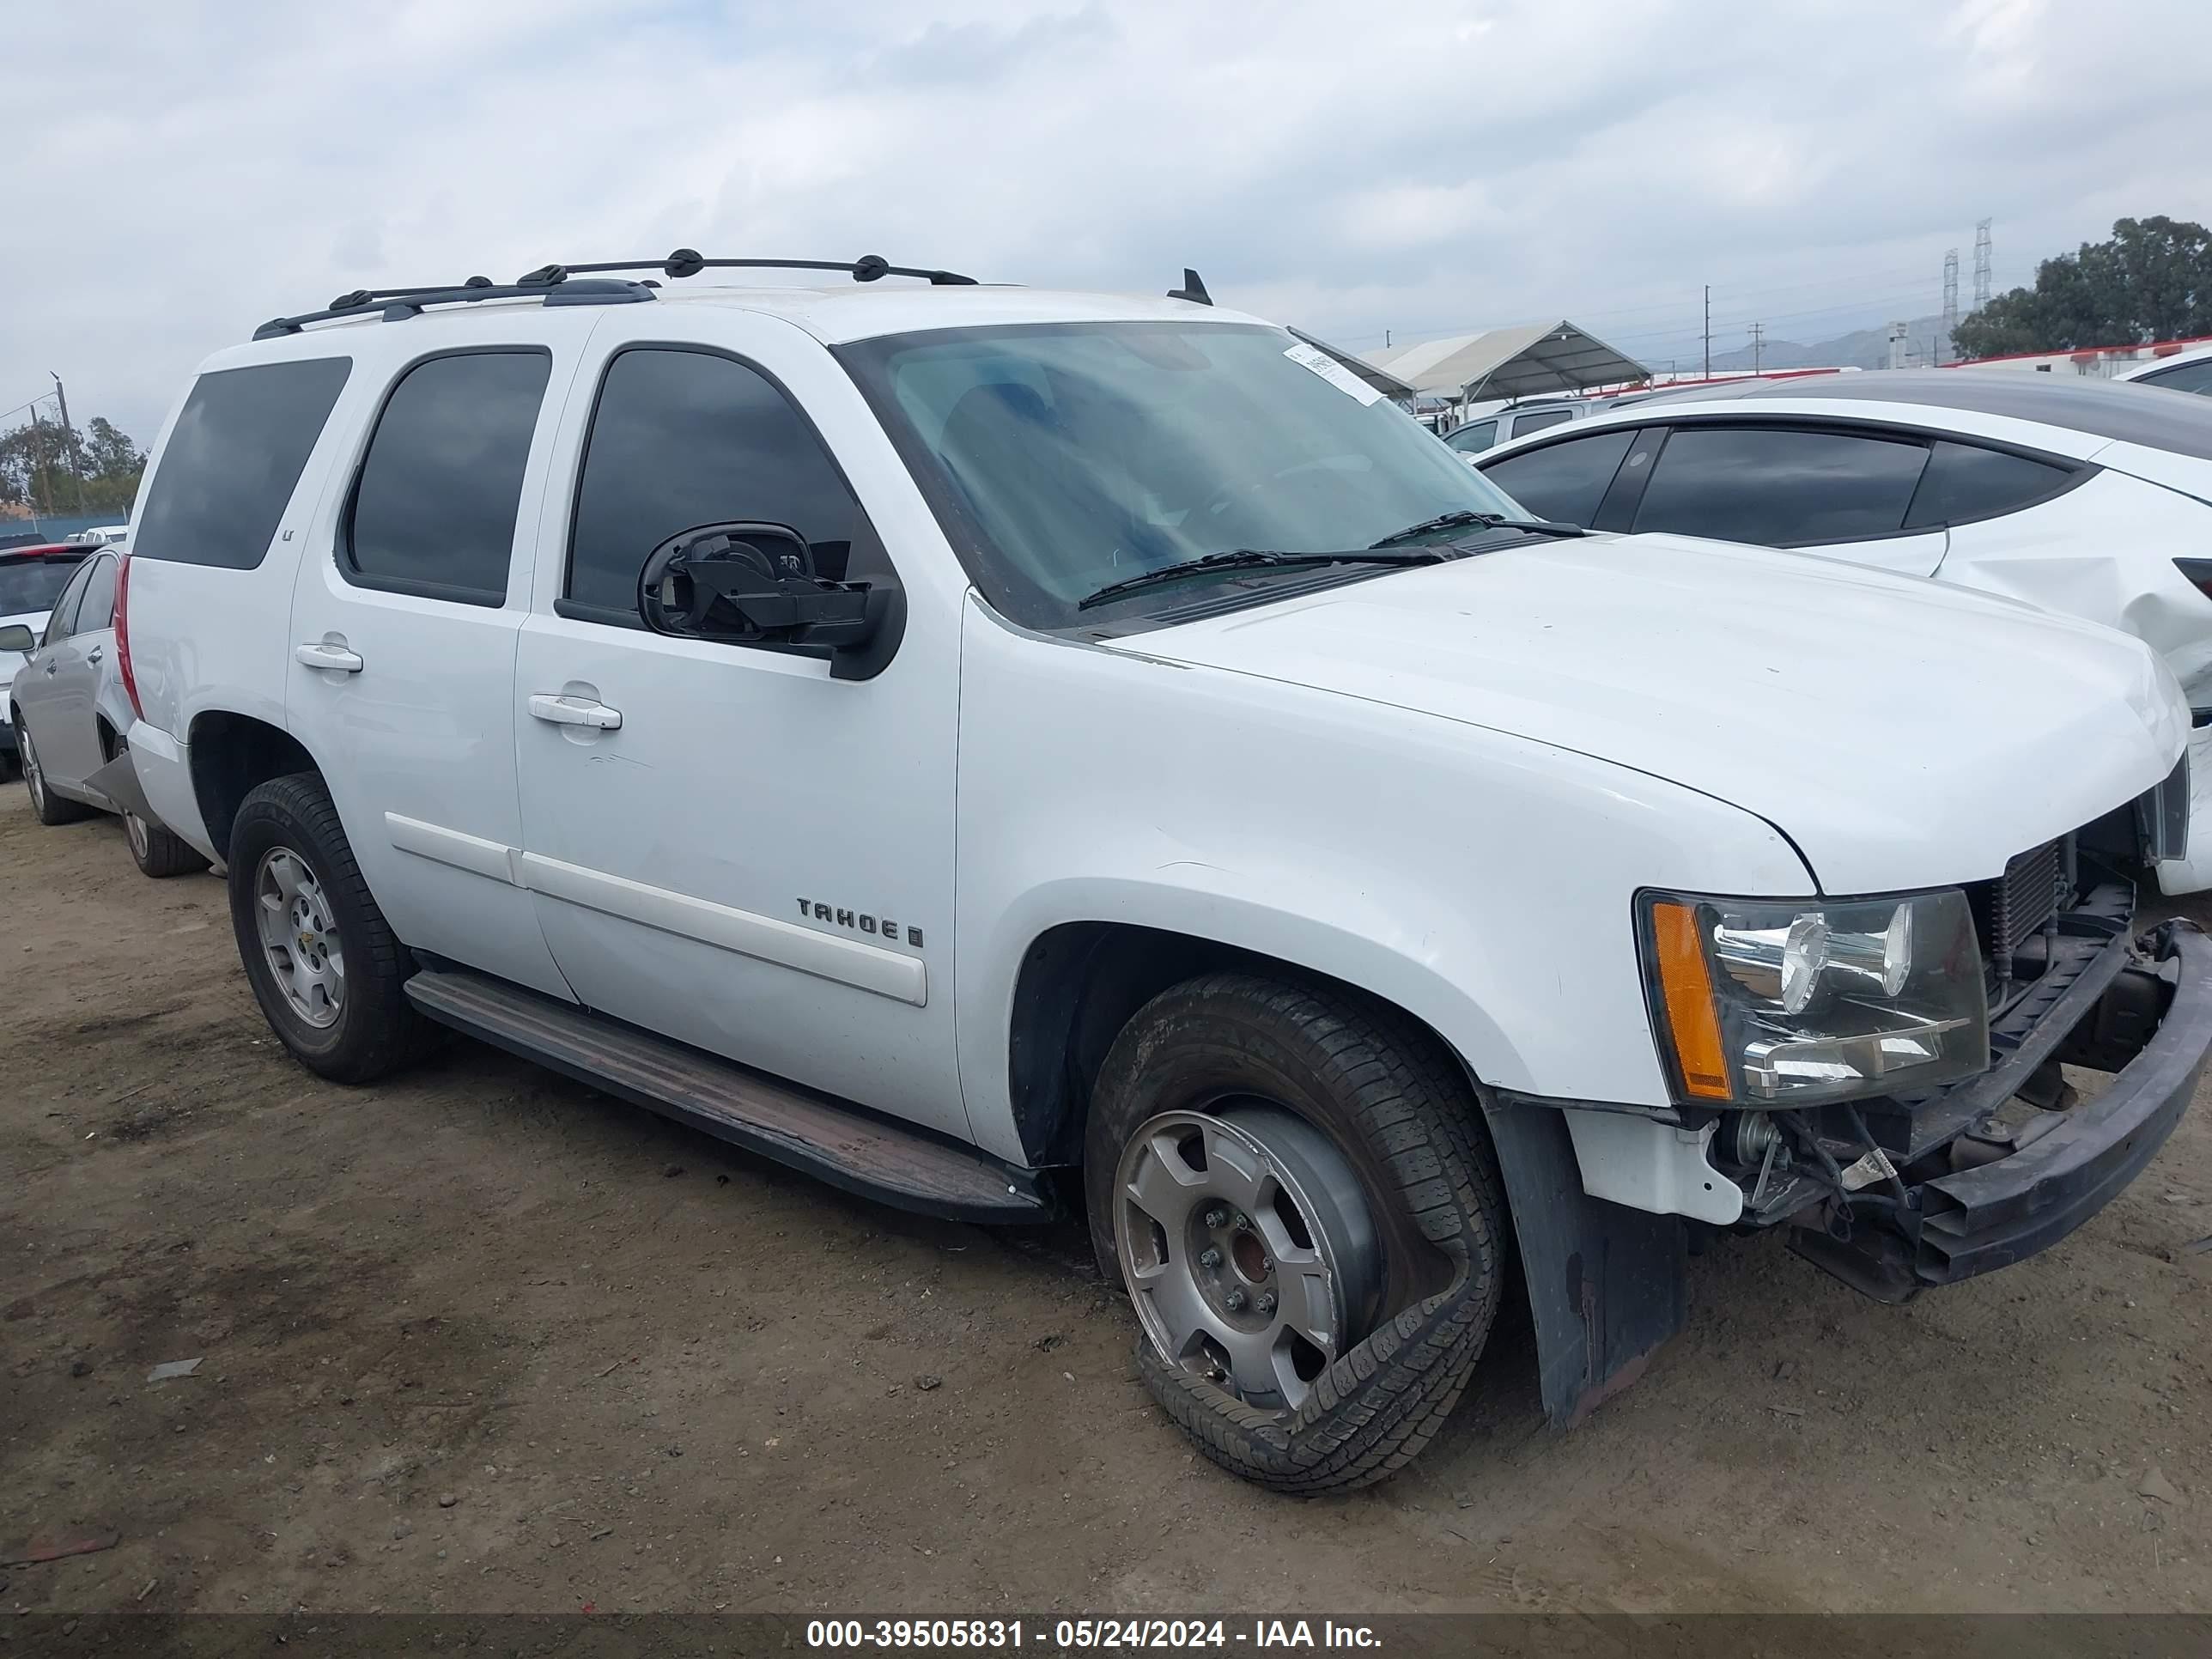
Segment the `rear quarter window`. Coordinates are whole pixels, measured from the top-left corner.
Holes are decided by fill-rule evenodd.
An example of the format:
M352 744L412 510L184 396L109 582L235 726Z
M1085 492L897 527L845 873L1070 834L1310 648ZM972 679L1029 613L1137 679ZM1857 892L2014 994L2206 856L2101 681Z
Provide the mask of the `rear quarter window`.
M1905 523L1908 530L1932 528L2015 512L2064 488L2075 475L2072 470L2015 453L1942 440L1936 443Z
M206 374L197 382L174 425L136 519L133 556L243 570L260 564L352 367L350 358L335 357L264 364Z

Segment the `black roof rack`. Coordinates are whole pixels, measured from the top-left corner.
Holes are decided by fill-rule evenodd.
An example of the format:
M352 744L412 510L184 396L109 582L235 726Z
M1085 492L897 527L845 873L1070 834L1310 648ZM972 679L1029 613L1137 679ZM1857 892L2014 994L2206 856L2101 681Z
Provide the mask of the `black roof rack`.
M560 283L578 274L656 270L670 279L686 278L709 269L781 269L845 271L857 282L868 283L890 275L921 278L935 286L977 285L975 278L948 270L893 265L879 255L869 254L852 262L774 258L708 258L690 248L678 248L660 260L617 261L540 267L517 279L518 285L534 286Z
M591 281L551 288L544 284L494 284L484 279L472 278L460 286L355 291L341 296L327 309L269 320L256 329L252 337L258 340L296 334L307 324L360 317L379 311L386 321L419 316L425 307L479 302L483 300L530 298L548 305L617 304L650 301L655 297L653 286L637 282Z
M709 269L761 268L845 271L862 283L892 276L921 278L935 286L975 285L975 278L947 270L895 265L874 253L851 262L768 258L707 258L693 249L678 248L663 259L544 265L503 286L479 274L457 285L355 290L337 297L325 310L271 319L254 331L255 340L295 334L312 323L360 317L380 308L386 321L419 315L426 306L471 303L489 299L536 298L546 304L610 304L653 300L655 282L605 280L591 274L656 270L672 280L688 277Z

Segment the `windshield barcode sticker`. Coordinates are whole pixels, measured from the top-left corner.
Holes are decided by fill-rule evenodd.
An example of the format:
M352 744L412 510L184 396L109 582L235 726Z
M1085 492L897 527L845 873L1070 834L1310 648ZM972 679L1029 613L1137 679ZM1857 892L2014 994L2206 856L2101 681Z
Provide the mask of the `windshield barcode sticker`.
M1363 404L1369 405L1381 400L1382 395L1322 350L1300 342L1285 349L1284 355Z

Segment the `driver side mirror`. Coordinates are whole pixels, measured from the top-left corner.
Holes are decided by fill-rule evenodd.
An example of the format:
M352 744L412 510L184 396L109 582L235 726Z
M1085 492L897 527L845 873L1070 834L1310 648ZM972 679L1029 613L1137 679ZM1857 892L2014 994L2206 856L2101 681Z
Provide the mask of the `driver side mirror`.
M37 637L27 625L18 623L0 627L0 652L14 652L27 655L38 648Z
M783 643L831 646L842 653L865 646L881 624L890 592L865 583L833 582L816 576L811 547L792 526L764 522L737 521L694 527L668 539L652 551L641 573L638 609L646 626L660 634L735 644Z

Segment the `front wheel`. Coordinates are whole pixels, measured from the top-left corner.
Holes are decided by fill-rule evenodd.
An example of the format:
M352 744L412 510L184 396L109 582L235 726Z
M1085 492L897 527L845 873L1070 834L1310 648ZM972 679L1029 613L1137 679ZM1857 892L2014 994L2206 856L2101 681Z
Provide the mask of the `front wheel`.
M414 1059L428 1047L432 1029L406 1000L403 987L413 961L389 927L361 874L334 805L319 776L307 772L264 782L248 793L234 821L228 851L230 908L241 957L264 1018L289 1051L313 1071L337 1081L359 1083L374 1080Z
M1085 1162L1091 1229L1102 1270L1129 1291L1141 1325L1139 1365L1153 1395L1213 1462L1270 1487L1304 1494L1371 1484L1403 1467L1439 1430L1483 1350L1498 1303L1507 1217L1478 1103L1453 1058L1432 1036L1393 1012L1348 992L1303 988L1242 974L1216 974L1175 986L1141 1009L1115 1042L1095 1089Z

